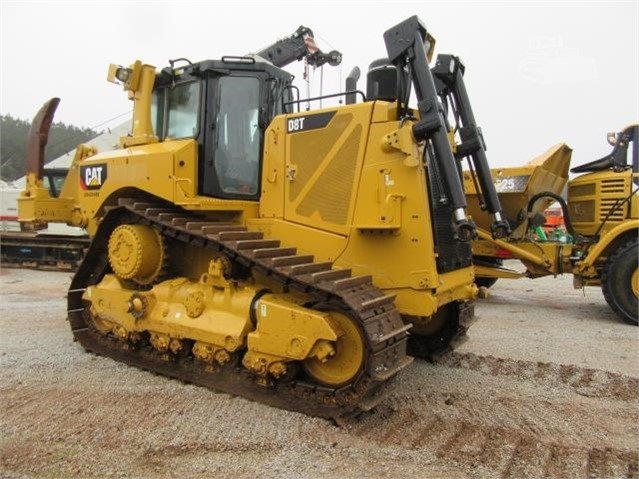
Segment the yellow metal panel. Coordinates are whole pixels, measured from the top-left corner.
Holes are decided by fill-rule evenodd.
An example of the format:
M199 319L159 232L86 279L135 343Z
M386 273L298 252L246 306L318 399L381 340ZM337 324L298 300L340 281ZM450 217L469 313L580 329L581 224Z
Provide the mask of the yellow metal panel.
M318 176L314 185L297 205L295 213L300 216L307 218L317 214L324 221L336 225L346 226L350 209L350 194L354 190L353 183L356 169L347 159L357 159L362 129L361 125L356 125L351 131L347 138L335 155L334 159L327 164L322 173Z
M373 114L371 119L372 123L383 123L391 121L391 122L395 122L398 117L397 110L397 105L395 102L391 103L382 100L374 101Z
M90 235L94 233L105 204L115 204L118 197L130 195L133 189L140 190L191 210L230 212L222 219L243 222L245 218L257 216L259 206L257 202L237 200L224 200L197 195L197 150L195 140L188 139L143 145L100 153L90 156L85 155L75 158L66 181L60 198L51 198L46 190L38 191L32 188L24 193L21 209L24 220L36 218L47 221L62 221L86 227Z
M313 254L316 261L333 261L336 267L352 269L353 275L371 275L376 286L397 295L396 303L404 315L430 316L442 305L451 301L472 299L476 294L471 266L442 276L437 273L425 168L421 160L421 151L406 147L411 141L409 124L403 131L394 116L396 106L386 101L342 107L325 128L286 134L286 117L277 118L266 134L265 167L260 218L248 220L249 229L262 231L268 237L280 239L283 247L296 247L299 254ZM282 198L278 189L284 186L284 219L280 220L282 213ZM287 138L285 148L281 137Z
M630 170L622 171L605 170L581 175L570 182L568 190L568 202L572 225L576 232L586 235L604 234L631 217L631 211L635 212L635 218L637 213L636 207L632 211L631 204L637 205L637 195L630 195L633 186L632 179L633 175ZM626 198L631 198L631 203L626 202Z
M420 163L417 167L404 165L406 154L398 150L387 151L382 148L382 141L387 134L397 129L398 122L372 124L366 159L361 175L360 190L353 220L353 227L362 229L352 234L346 250L339 258L340 265L351 268L361 274L373 274L378 286L384 288L413 287L418 288L436 288L439 284L435 266L434 247L424 167ZM378 231L367 232L366 227L378 225L383 227L391 214L393 221L401 225L401 229L384 233L382 228ZM389 203L389 198L401 198L401 205Z
M33 188L29 190L31 196L22 196L17 199L18 203L18 214L20 222L31 222L35 223L42 222L71 222L75 201L71 198L50 198L48 189L41 188L35 189Z
M285 116L278 116L271 123L265 134L263 159L262 190L260 201L260 216L268 218L282 218L284 215L284 195L285 167L286 137Z
M385 293L396 295L395 303L402 315L421 317L429 317L433 315L443 306L455 300L469 300L477 298L477 287L473 284L474 278L472 268L465 268L460 270L444 274L439 276L442 289L438 290L416 290L409 287L399 288L383 288Z
M319 110L318 114L336 112L325 127L290 133L286 137L285 218L290 221L341 234L348 234L355 200L357 196L357 187L368 131L364 125L369 125L372 112L372 104L358 104L338 109Z
M333 341L337 339L339 331L332 324L329 314L315 311L296 305L289 300L286 295L274 295L270 294L261 297L255 304L257 321L256 329L248 334L247 342L248 348L252 351L285 358L301 360L307 357L318 339L323 339Z

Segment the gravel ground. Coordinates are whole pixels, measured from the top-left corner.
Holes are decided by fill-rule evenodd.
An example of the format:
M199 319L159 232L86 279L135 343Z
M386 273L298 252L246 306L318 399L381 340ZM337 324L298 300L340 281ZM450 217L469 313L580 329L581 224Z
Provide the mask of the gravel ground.
M10 478L106 477L157 478L212 476L243 478L348 478L413 477L417 478L638 477L639 411L639 329L620 322L608 308L599 290L574 291L569 277L497 282L489 299L477 302L478 321L470 328L469 341L434 365L420 360L401 373L384 402L372 412L339 428L332 422L272 408L144 372L85 352L72 338L65 317L65 292L71 279L67 273L0 269L0 366L3 376L0 385L0 476Z

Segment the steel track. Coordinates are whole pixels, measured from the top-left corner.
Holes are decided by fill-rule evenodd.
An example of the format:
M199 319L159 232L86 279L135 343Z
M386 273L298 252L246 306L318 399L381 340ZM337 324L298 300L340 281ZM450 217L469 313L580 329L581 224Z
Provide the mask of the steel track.
M85 259L73 279L68 296L68 316L74 336L87 350L151 371L282 408L312 415L337 419L371 409L383 398L384 385L413 360L405 353L409 326L404 324L391 296L385 295L373 285L370 276L352 276L350 270L332 268L332 263L313 261L312 257L297 254L296 248L281 247L278 240L264 239L262 233L248 231L242 225L218 222L175 206L157 202L141 202L131 199L121 199L118 207L110 209L102 220ZM350 316L361 330L365 345L365 359L363 368L348 385L336 389L317 384L308 379L274 383L269 387L258 385L248 371L240 366L221 367L215 371L194 359L190 354L179 356L158 352L147 344L136 346L99 332L93 327L88 304L81 298L87 287L98 283L110 270L107 258L107 244L110 231L123 222L145 224L156 229L166 236L190 246L204 248L228 257L233 263L268 276L279 283L284 291L300 291L312 298L314 304L328 304Z

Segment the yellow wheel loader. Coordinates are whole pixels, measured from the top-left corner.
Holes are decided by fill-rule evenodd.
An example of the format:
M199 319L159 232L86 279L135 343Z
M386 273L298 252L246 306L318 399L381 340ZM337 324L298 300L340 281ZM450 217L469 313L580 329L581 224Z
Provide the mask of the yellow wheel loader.
M314 415L335 418L371 408L380 400L384 385L413 360L408 352L426 359L456 346L473 318L473 301L476 296L470 241L476 229L467 216L461 173L450 142L454 131L442 107L430 66L435 41L416 16L386 31L387 59L368 72L367 95L353 89L338 95L349 100L338 106L299 111L300 99L296 97L291 75L279 67L301 57L313 64L338 64L342 56L318 51L307 28L253 56L227 56L217 60L173 62L160 71L137 60L130 67L110 66L108 80L121 83L134 103L132 134L121 139L119 149L101 153L86 147L79 147L59 198L51 198L41 184L42 149L57 100L48 101L34 121L27 187L18 203L22 222L60 221L87 228L93 242L73 280L68 295L68 316L74 337L86 349L129 364L273 405ZM472 157L490 197L494 231L505 233L501 211L460 76L450 93L465 100L465 139L458 145ZM416 110L408 106L411 84L419 101Z
M609 305L622 320L637 326L639 310L639 252L638 247L639 225L639 125L627 126L622 132L608 134L608 140L613 148L609 154L598 160L569 169L572 150L565 144L556 145L523 167L493 169L492 174L505 214L513 230L507 238L495 239L488 233L488 216L482 212L481 202L473 193L474 187L470 172L465 173L470 212L478 225L478 239L472 243L479 284L490 285L498 278L536 277L566 273L573 273L575 287L600 286ZM541 241L534 233L534 228L544 224L543 211L556 201L561 205L569 241ZM518 259L526 266L526 272L520 273L501 267L503 259ZM567 200L560 196L567 186ZM569 179L569 171L580 176Z

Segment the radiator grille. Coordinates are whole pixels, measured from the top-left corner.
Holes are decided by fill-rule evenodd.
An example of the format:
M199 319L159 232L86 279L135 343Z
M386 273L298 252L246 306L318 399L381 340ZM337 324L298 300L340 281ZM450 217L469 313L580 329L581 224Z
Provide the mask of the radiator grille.
M601 183L601 193L605 195L606 194L612 194L616 195L623 194L625 190L625 180L622 178L616 178L618 179L603 180Z
M593 182L589 184L579 185L571 185L569 188L569 197L573 197L590 196L595 195L596 191L596 186Z
M355 171L354 163L358 153L362 129L361 125L357 125L351 132L341 148L326 167L312 187L300 203L296 210L297 214L308 217L317 211L323 220L334 224L343 225L347 223L349 207Z
M626 189L626 182L624 178L615 178L601 181L601 197L599 217L600 222L606 221L611 222L623 221L626 216L626 204L624 196Z
M570 218L573 223L592 223L595 219L595 200L588 200L586 201L571 201L568 206L569 206Z
M290 200L295 201L300 193L308 184L313 174L324 160L341 135L351 122L353 118L353 114L342 114L333 118L329 127L291 135L291 153L290 160L292 164L296 165L296 181L292 182L290 186Z

